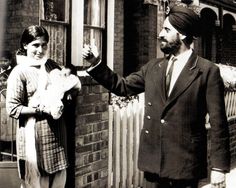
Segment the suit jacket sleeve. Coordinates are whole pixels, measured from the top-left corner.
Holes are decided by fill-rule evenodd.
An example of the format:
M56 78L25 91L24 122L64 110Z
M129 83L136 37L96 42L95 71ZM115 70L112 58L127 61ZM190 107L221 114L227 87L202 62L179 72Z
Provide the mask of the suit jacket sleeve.
M101 63L88 72L92 77L107 89L113 93L120 96L129 96L137 94L144 92L145 88L145 74L147 67L147 65L143 66L140 71L131 74L125 78L119 75L114 72L106 65L102 63Z
M230 170L230 160L229 137L229 133L227 119L225 110L224 93L224 85L222 79L220 75L220 72L218 67L214 66L209 72L209 75L207 83L207 87L206 98L208 111L210 118L210 123L211 127L210 132L211 147L210 152L210 157L212 167L221 169L227 172Z

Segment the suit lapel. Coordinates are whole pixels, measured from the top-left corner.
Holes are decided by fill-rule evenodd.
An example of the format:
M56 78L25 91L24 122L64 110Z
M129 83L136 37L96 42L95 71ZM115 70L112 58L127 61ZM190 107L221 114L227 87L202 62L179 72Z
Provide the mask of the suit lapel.
M180 74L174 86L170 95L167 100L167 105L177 98L177 97L183 93L194 80L198 75L199 71L199 67L198 69L196 65L197 65L198 57L194 52L189 59L187 63Z

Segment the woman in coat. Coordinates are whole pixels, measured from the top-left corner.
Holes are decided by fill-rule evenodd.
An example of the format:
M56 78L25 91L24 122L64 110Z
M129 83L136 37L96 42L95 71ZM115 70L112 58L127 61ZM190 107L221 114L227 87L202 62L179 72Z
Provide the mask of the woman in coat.
M20 43L20 48L17 53L17 66L12 71L8 79L7 90L6 107L9 114L12 118L19 119L19 126L17 129L17 150L18 166L20 177L23 181L21 186L24 188L39 188L43 187L48 188L64 188L66 181L66 169L68 166L66 142L66 128L65 119L63 115L58 119L53 119L50 111L40 104L36 105L31 103L33 97L36 92L40 93L42 91L48 86L48 77L50 72L55 69L61 69L57 63L46 57L48 45L49 37L48 33L44 27L35 25L32 25L25 29L22 35Z

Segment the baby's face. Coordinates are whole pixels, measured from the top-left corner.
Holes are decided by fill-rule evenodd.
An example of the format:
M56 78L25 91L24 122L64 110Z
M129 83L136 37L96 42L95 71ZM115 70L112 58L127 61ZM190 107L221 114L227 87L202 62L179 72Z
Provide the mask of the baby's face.
M61 75L66 77L70 75L71 73L71 69L67 68L63 67L65 68L62 68L61 73Z

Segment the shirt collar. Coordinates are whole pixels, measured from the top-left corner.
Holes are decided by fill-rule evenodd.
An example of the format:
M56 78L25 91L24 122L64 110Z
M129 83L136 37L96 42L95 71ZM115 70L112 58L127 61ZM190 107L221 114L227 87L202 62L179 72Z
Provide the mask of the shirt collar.
M179 61L183 62L187 62L191 55L193 51L194 50L190 49L182 53L177 56L173 56L173 54L170 59L172 59L174 57Z

